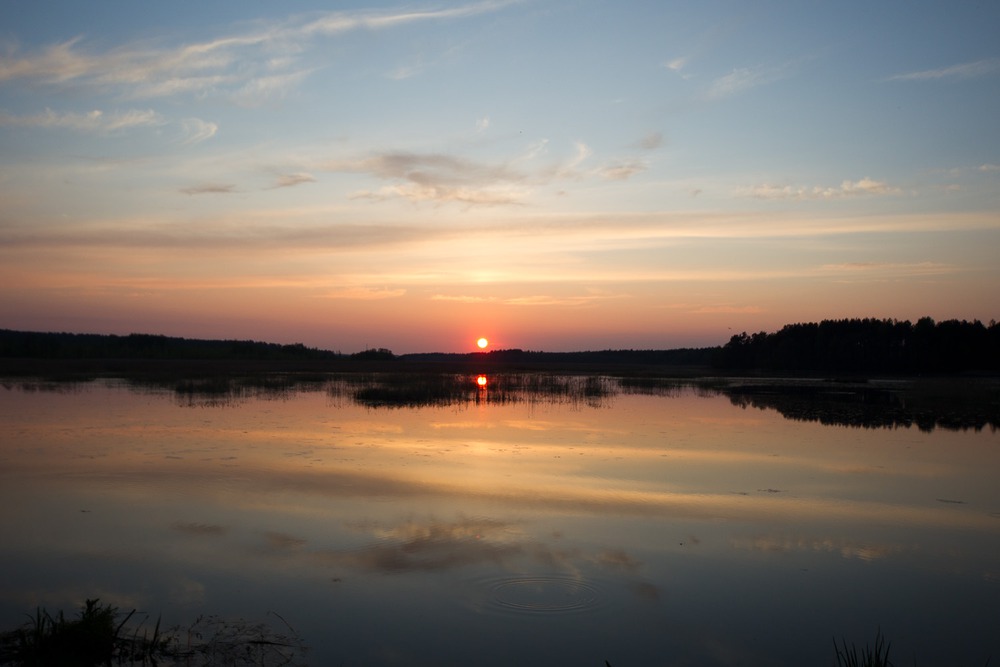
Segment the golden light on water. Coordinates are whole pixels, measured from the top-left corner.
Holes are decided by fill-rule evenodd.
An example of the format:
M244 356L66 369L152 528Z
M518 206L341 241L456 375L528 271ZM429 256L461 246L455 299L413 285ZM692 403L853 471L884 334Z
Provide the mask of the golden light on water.
M488 346L489 342L485 337L482 337L477 340L477 345L480 349L484 349Z

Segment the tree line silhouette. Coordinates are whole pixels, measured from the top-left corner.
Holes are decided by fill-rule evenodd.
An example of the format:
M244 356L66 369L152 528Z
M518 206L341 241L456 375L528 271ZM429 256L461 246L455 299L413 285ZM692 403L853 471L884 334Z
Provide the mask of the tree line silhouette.
M202 340L147 334L116 335L30 332L0 330L0 357L39 359L171 359L238 360L296 360L337 358L339 353L307 347L300 343L285 345L247 340Z
M540 367L547 365L661 367L702 367L723 371L928 374L959 373L973 371L1000 372L1000 324L951 320L938 322L927 316L914 323L891 319L847 319L791 324L773 333L735 334L724 346L659 350L610 350L575 352L547 352L512 349L460 354L426 353L395 355L388 348L373 348L349 355L295 344L285 345L245 340L201 340L146 334L115 335L25 332L0 329L0 358L60 360L65 359L144 359L167 360L307 361L351 360L389 362L441 362L519 364Z
M857 319L825 320L819 323L791 324L774 333L742 333L734 336L717 353L714 364L718 368L780 371L873 372L911 374L1000 370L1000 325L993 321L986 325L979 321L949 320L936 323L931 317L923 317L915 323L890 319Z

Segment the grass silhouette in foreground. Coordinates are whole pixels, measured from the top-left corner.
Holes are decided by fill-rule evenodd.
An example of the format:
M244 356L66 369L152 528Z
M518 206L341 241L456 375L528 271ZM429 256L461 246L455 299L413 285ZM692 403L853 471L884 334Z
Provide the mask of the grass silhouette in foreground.
M894 667L889 657L892 642L887 642L878 628L872 647L867 644L860 651L857 646L853 644L849 647L845 639L841 639L839 647L835 638L834 645L838 667ZM991 657L987 659L984 667L988 667ZM915 658L913 665L919 664Z
M77 618L67 619L62 611L54 616L40 607L25 625L0 634L0 665L23 667L95 667L117 665L233 665L300 665L305 651L303 641L279 614L269 612L283 623L284 629L276 631L264 623L249 623L243 620L229 621L214 616L200 617L188 628L176 627L163 632L158 619L153 629L143 628L144 621L133 627L127 625L136 615L135 610L125 613L110 604L101 605L99 599L87 599Z
M0 633L0 664L19 667L96 667L119 665L205 665L303 665L306 648L303 641L279 614L268 612L283 624L283 630L276 631L264 623L252 624L242 620L228 621L214 616L200 617L187 629L178 627L162 632L159 619L151 630L143 629L144 621L133 627L127 625L136 615L135 610L125 613L110 604L101 605L99 599L87 599L77 618L68 620L61 610L55 617L41 607L21 627ZM889 657L891 642L887 643L879 628L873 646L865 645L863 650L841 638L840 645L834 640L837 667L893 667ZM605 667L612 667L612 662L605 660Z
M889 662L889 654L892 642L886 643L880 629L876 633L874 646L870 647L866 644L863 650L859 651L856 645L848 646L845 639L841 639L841 646L839 648L835 639L834 643L838 667L891 667L893 663Z

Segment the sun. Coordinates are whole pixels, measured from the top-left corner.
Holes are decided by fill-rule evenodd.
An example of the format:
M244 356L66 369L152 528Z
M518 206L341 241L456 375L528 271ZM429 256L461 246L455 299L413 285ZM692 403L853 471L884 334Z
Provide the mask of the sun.
M477 345L480 349L484 349L488 346L489 342L486 338L483 337L478 339L476 343Z

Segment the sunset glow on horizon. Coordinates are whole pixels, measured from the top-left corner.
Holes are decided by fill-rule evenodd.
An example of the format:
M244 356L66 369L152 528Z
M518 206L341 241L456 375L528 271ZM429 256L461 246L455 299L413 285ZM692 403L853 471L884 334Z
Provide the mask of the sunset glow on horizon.
M0 8L0 329L266 340L348 352L382 346L397 353L466 351L484 330L494 347L557 351L718 346L740 331L773 331L788 323L854 317L1000 320L1000 130L999 4L779 4L750 8L741 3L684 4L497 0L433 3L297 3L294 7L221 2L195 12L121 2L77 3L60 0Z

